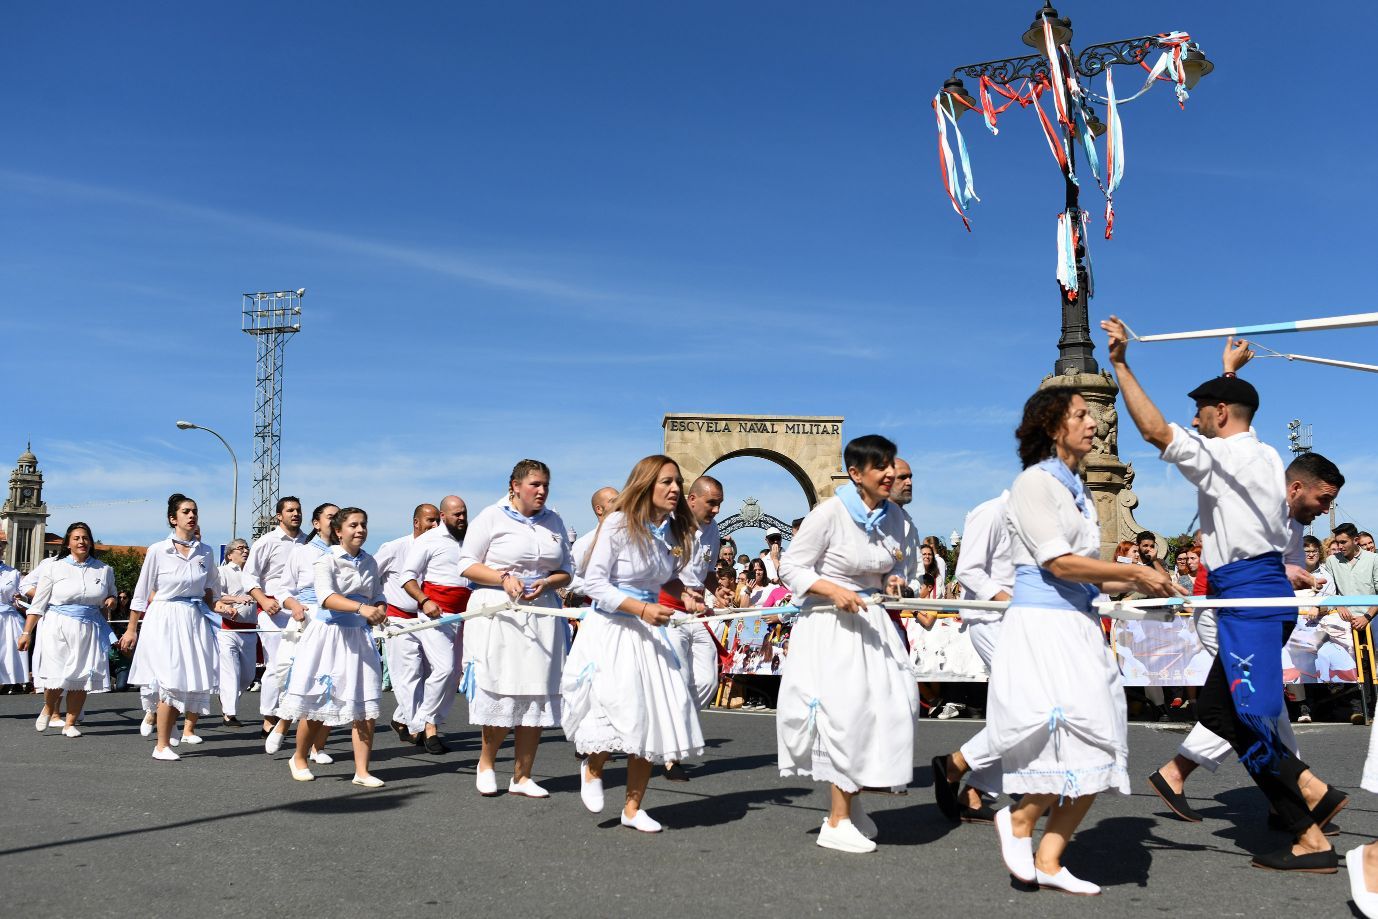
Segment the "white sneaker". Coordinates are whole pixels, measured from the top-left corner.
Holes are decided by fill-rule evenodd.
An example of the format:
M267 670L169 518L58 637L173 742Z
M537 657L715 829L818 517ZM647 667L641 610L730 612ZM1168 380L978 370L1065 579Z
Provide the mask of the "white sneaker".
M493 770L481 770L476 773L475 782L476 788L481 795L486 796L495 796L499 793L495 774Z
M1064 866L1056 875L1050 875L1036 869L1036 882L1040 888L1057 890L1071 894L1085 896L1093 896L1101 894L1101 888L1096 884L1077 878Z
M581 763L580 768L581 785L580 790L581 799L586 809L595 814L601 813L604 807L604 792L602 778L590 778L586 763Z
M872 818L867 814L861 802L860 794L853 796L850 806L850 820L853 826L864 836L869 839L874 840L878 834L878 829Z
M50 725L50 718L46 713L40 712L35 721L35 730L40 733L45 731Z
M77 738L82 736L82 732L74 726L69 727L64 727L62 731L62 736L70 738Z
M625 814L625 810L620 817L620 822L623 827L631 828L646 833L657 833L662 831L663 827L659 822L650 817L649 813L639 809L633 818L628 818Z
M1359 845L1345 854L1346 869L1348 874L1352 901L1362 915L1370 919L1378 919L1378 893L1367 891L1364 869L1364 845Z
M826 817L822 824L817 842L819 846L844 852L861 854L876 851L877 844L864 836L854 825L850 819L840 821L836 827L830 826Z
M273 730L265 740L264 747L266 753L270 754L276 754L281 748L284 741L285 731L281 732Z
M152 759L163 761L176 761L180 760L180 756L169 747L160 750L155 747L155 749L152 754Z
M1011 874L1018 880L1032 885L1037 879L1033 855L1032 838L1017 838L1013 835L1010 807L1004 807L995 814L995 825L1000 843L1002 858Z
M309 768L298 770L290 759L289 761L289 768L292 778L296 781L312 781L316 778Z
M352 784L371 789L380 788L384 786L386 782L371 775L361 776L357 774L352 778Z
M65 726L65 722L63 718L55 716L51 716L47 727L54 728L61 728Z
M310 753L309 758L311 762L320 765L328 765L334 762L333 757L324 751L317 751L313 748Z
M533 798L549 798L549 792L529 777L519 783L514 779L509 782L508 793L515 795Z
M153 737L155 733L155 722L145 719L140 722L139 732L142 737L147 739Z
M175 747L179 745L180 741L179 737L175 734L170 736L169 744L171 747Z
M964 707L957 703L947 702L935 717L940 720L948 720L960 717Z
M203 739L201 736L194 734L183 734L181 738L181 742L194 746L203 743Z

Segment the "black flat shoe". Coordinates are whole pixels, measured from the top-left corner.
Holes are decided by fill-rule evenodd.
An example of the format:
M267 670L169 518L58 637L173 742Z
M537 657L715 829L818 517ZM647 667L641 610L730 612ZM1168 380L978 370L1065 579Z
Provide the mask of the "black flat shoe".
M222 726L226 728L238 729L243 727L243 724L235 717L226 717L222 719Z
M439 734L423 738L424 747L426 751L431 754L440 755L451 751L440 739Z
M1349 802L1349 797L1347 793L1335 787L1331 786L1319 802L1311 811L1313 822L1318 826L1324 827L1331 822L1334 818Z
M407 726L397 721L391 721L390 726L396 733L399 739L405 742L411 742L412 736Z
M1251 861L1252 866L1269 870L1319 874L1336 874L1339 866L1339 855L1333 848L1327 851L1297 855L1293 854L1290 846L1275 852L1256 855Z
M674 763L664 768L664 776L667 780L675 782L690 782L690 777L680 763Z
M993 825L995 821L995 810L983 803L980 807L974 808L963 806L960 812L961 823L989 825Z
M936 802L942 814L953 824L961 823L961 803L958 796L959 784L950 782L947 778L949 756L942 755L933 758L931 762L932 779Z
M1149 785L1176 817L1187 822L1200 822L1204 819L1192 809L1187 799L1184 795L1173 790L1159 772L1155 770L1148 778Z

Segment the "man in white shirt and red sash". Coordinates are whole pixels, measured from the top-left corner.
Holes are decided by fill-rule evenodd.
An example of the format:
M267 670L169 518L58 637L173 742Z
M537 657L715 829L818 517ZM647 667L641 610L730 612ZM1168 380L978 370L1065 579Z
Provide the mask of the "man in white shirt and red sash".
M419 604L403 590L403 571L408 553L417 538L439 525L439 509L430 504L421 504L414 509L412 533L381 544L374 555L386 603L386 610L388 618L404 625L418 618ZM408 725L422 698L423 672L421 643L417 634L388 637L384 648L389 675L396 704L390 725L404 743L413 741Z
M235 602L235 615L222 617L221 629L217 632L219 689L224 727L239 728L243 725L237 718L237 698L253 681L257 660L258 645L257 634L253 631L257 625L257 606L251 602ZM227 546L225 563L218 567L227 597L248 596L244 581L243 566L248 558L249 546L245 540L236 538Z
M417 603L419 612L432 619L464 612L471 592L470 582L461 575L460 551L468 523L466 504L459 496L449 495L439 505L441 525L418 537L408 551L405 565L400 575L405 593ZM420 702L412 713L408 727L414 737L420 739L428 752L439 755L449 751L437 732L454 703L461 673L461 623L451 623L415 633L420 642L425 676Z
M243 584L260 609L259 628L265 631L260 634L265 666L260 695L260 710L264 717L263 736L267 737L278 720L276 713L280 688L280 668L275 666L283 641L281 633L291 619L291 613L282 606L292 593L284 579L287 573L287 564L293 548L308 541L301 531L302 513L300 500L293 496L285 496L276 501L275 512L278 526L257 538L251 547L243 572Z
M1259 403L1258 390L1235 374L1253 355L1245 341L1228 340L1224 353L1225 373L1198 386L1188 396L1197 405L1191 432L1166 421L1126 363L1128 332L1114 316L1100 324L1108 334L1109 356L1127 408L1141 434L1197 488L1205 564L1212 594L1224 598L1296 597L1282 561L1292 539L1282 460L1273 448L1259 441L1251 425ZM1270 870L1328 874L1338 871L1338 857L1321 828L1348 801L1341 790L1327 787L1317 809L1310 808L1299 786L1310 769L1283 741L1281 723L1285 721L1281 657L1284 645L1297 619L1296 607L1257 608L1229 607L1216 610L1218 654L1198 697L1198 717L1211 731L1230 743L1286 831L1295 836L1294 845L1253 857L1252 865Z

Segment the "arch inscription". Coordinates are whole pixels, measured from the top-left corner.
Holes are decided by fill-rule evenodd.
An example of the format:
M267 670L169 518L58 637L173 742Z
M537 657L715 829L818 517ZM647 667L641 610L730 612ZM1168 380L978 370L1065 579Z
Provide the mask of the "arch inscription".
M842 466L842 416L786 416L673 413L664 416L664 453L679 462L686 485L724 460L746 455L774 462L791 474L804 492L810 508L833 494L837 485L848 480Z

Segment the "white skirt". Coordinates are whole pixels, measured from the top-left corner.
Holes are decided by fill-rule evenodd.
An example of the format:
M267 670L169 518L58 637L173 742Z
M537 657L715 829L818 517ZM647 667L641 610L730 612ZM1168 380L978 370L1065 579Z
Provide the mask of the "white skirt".
M156 702L169 704L184 713L209 714L211 696L218 692L218 648L215 625L204 613L202 604L179 600L155 600L149 606L140 626L139 637L130 671L129 684L142 686L150 692L141 693L145 711L150 711L150 701L156 692Z
M619 752L651 761L682 762L703 752L703 739L696 707L688 689L687 670L691 662L678 660L660 630L632 616L591 610L581 625L568 658L561 684L562 703L561 726L579 753Z
M290 671L284 681L276 712L279 717L290 720L303 719L337 726L378 718L381 693L381 663L369 629L331 625L313 617L306 626L297 645Z
M26 617L18 611L0 613L0 685L12 685L25 684L29 682L28 654L18 650L18 642L23 633Z
M1368 750L1362 773L1361 787L1370 792L1378 793L1378 731L1371 727Z
M1127 708L1120 672L1096 617L1070 610L1017 606L1006 611L1000 641L991 663L986 731L992 750L1000 756L999 766L990 770L981 790L1011 794L1055 794L1069 799L1110 789L1130 794L1127 770Z
M914 728L918 707L917 685L903 641L887 613L881 607L869 606L859 613L812 612L806 607L792 628L787 665L783 668L777 710L777 741L780 775L801 775L832 784L849 793L865 788L905 788L913 778Z
M36 690L57 689L68 691L105 692L110 691L108 631L100 625L51 612L43 615L37 634L37 646L35 650L33 679Z
M553 727L560 723L561 705L559 696L503 695L489 693L479 686L474 686L473 697L468 703L469 723L475 726L490 726L507 728L524 727Z
M469 714L470 724L504 727L531 726L552 727L560 720L560 682L565 663L568 629L567 621L559 617L520 613L502 613L489 617L479 617L464 623L463 661L465 694L470 694ZM470 598L469 609L481 609L506 602L506 592L498 589L478 589ZM559 608L558 598L552 592L537 600L538 605Z

